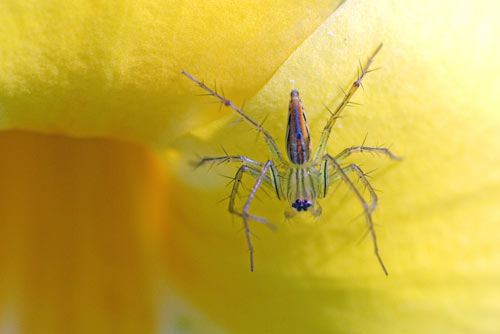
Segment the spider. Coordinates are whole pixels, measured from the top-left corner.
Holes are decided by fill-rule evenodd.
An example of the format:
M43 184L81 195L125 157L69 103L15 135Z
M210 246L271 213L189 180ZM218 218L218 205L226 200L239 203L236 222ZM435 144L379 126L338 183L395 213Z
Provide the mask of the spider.
M305 113L299 93L296 89L291 90L286 135L286 148L288 160L284 158L271 135L259 124L251 118L229 100L208 87L202 82L184 71L182 73L212 96L219 100L221 104L232 109L242 119L248 123L263 135L270 152L272 158L264 163L256 161L242 155L228 155L217 157L204 157L196 165L200 166L209 163L233 162L241 164L234 177L234 182L229 200L228 210L232 214L242 218L250 257L250 272L254 271L253 249L249 224L249 220L264 223L268 223L266 219L249 213L252 202L260 186L266 186L272 188L278 199L288 201L290 205L285 212L285 217L289 218L302 211L308 211L313 215L319 217L322 211L317 200L326 197L330 184L341 179L352 191L362 206L367 226L373 242L374 252L384 273L388 274L379 252L376 235L372 219L372 213L375 209L377 204L377 196L374 189L369 182L365 174L357 164L341 165L342 161L351 154L361 152L372 152L381 153L394 160L401 160L387 148L383 147L354 146L345 149L335 156L327 154L327 144L333 126L359 87L375 57L382 47L381 43L368 59L364 67L360 64L360 72L339 104L333 112L329 108L330 115L322 133L318 147L314 153ZM245 173L255 178L255 182L241 211L235 208L235 200L242 178ZM371 198L370 204L364 198L348 176L349 173L355 173L368 190Z

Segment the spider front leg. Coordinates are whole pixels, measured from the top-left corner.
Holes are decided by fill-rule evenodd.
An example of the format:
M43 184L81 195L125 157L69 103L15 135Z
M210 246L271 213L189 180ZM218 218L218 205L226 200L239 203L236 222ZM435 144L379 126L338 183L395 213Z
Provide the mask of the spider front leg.
M337 173L340 177L349 187L354 193L362 205L366 220L372 239L374 247L374 252L385 274L388 275L387 271L380 255L379 252L377 240L371 214L375 208L377 203L377 197L373 188L369 183L361 169L357 166L353 164L348 167L343 169L338 163L335 158L327 154L322 158L333 166ZM359 191L346 174L351 171L354 171L361 179L368 188L372 197L372 202L370 206L368 204Z
M218 99L221 104L232 109L238 116L249 124L260 133L264 134L264 139L268 147L273 159L280 165L285 165L286 163L274 140L270 134L263 128L262 124L258 123L250 117L228 99L220 95L216 90L212 90L202 82L186 72L182 70L182 74L194 82L200 87L208 93L206 95L212 96L217 99Z
M333 127L336 121L341 115L343 111L349 104L352 97L360 86L362 85L362 81L366 74L374 70L368 70L373 61L375 57L382 47L382 44L380 44L373 53L368 59L364 67L361 68L361 72L359 73L357 78L352 84L348 90L344 93L344 97L340 103L334 111L327 108L330 113L330 116L325 126L321 136L319 145L313 157L313 161L319 163L324 156L327 150L327 146L329 137Z
M249 219L266 224L274 229L274 225L270 224L265 218L254 216L249 214L250 205L262 183L266 179L266 175L269 169L272 168L276 169L275 164L269 159L263 166L249 195L241 212L237 211L234 206L236 195L244 173L247 172L254 176L247 165L242 165L238 170L235 176L234 183L230 198L228 210L233 214L240 216L243 220L245 233L250 255L250 269L252 273L254 269L253 253L254 251L251 239L251 232L249 226ZM272 178L275 188L279 187L279 176L275 175L277 179Z

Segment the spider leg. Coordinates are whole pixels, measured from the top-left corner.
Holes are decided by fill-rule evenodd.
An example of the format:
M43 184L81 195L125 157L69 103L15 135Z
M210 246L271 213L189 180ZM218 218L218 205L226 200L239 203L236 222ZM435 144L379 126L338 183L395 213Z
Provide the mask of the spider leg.
M186 72L182 70L182 74L194 82L208 93L207 95L217 98L222 105L229 107L235 111L240 118L244 120L257 130L258 132L263 134L266 144L267 144L273 158L276 161L281 165L285 165L286 163L274 140L270 134L263 128L262 124L258 123L251 118L239 108L235 105L228 99L218 94L217 91L211 89L202 82Z
M199 162L194 163L195 167L199 167L205 164L212 163L238 162L253 166L258 167L260 168L263 164L263 163L253 160L245 156L233 155L225 155L227 156L213 157L205 157L198 161Z
M220 164L228 162L238 162L243 163L246 168L246 172L253 175L254 177L258 177L264 164L260 162L251 159L245 156L233 155L225 155L227 156L213 157L205 157L198 161L193 164L197 168L203 165L211 163L212 164ZM268 176L266 175L264 179L265 184L269 186L275 190L277 196L280 200L284 197L281 189L278 170L275 164L273 162L269 168L270 171Z
M313 161L318 162L322 159L326 152L327 145L330 134L333 127L336 121L340 116L342 112L349 103L352 97L361 84L364 76L371 71L368 70L373 60L376 55L382 47L381 43L368 59L364 68L361 69L361 73L359 74L357 79L353 82L348 91L344 93L344 97L341 102L334 111L331 111L327 108L330 112L330 116L323 130L319 145L313 157Z
M359 191L347 175L347 172L349 172L349 168L345 170L338 163L332 156L326 154L323 159L327 159L329 162L340 176L340 177L349 187L354 193L362 205L367 225L368 226L373 243L374 247L374 252L385 274L388 275L387 271L380 255L379 252L377 240L371 214L375 207L377 202L377 198L375 193L373 189L366 178L364 174L358 166L354 165L349 165L352 169L362 180L368 188L372 196L372 203L370 207Z
M378 198L376 194L375 190L366 177L366 176L359 166L355 164L351 164L346 167L342 168L346 175L347 174L351 172L355 172L359 178L363 183L365 186L369 191L371 199L370 210L369 209L370 215L374 211L376 207L378 202Z
M338 180L342 178L334 169L330 164L328 159L324 158L320 164L319 179L319 184L318 182L319 189L318 193L320 198L324 198L327 194L330 186L331 185ZM352 171L352 166L341 167L346 174Z
M265 218L254 216L249 214L250 205L255 197L257 191L260 187L265 179L268 171L271 166L275 165L270 159L262 166L262 168L256 179L255 183L249 195L241 212L235 209L235 201L240 183L244 173L249 171L248 166L242 165L238 170L235 176L235 180L231 194L228 209L230 213L242 217L244 224L244 228L250 255L250 270L254 272L254 266L253 253L254 251L251 239L251 232L249 226L249 220L252 220L263 223L274 229L274 225L270 224Z
M253 176L256 176L251 169L247 165L242 165L238 170L233 180L233 185L231 193L229 200L228 211L232 214L243 217L243 213L239 211L235 208L235 203L237 195L238 197L238 192L244 173L247 173ZM255 216L247 214L247 218L272 226L272 224L269 224L265 218ZM261 176L261 172L256 175Z
M383 147L378 147L358 146L354 146L345 149L341 152L335 156L335 160L340 161L341 161L353 153L371 152L380 153L381 153L394 160L402 160L402 158L395 155L387 148Z

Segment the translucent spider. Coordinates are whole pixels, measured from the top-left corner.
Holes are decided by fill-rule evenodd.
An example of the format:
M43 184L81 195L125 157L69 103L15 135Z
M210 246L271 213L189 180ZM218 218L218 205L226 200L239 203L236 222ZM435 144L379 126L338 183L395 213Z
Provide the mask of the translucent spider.
M370 72L369 68L376 54L380 51L382 44L380 44L361 69L356 80L352 84L340 103L334 111L330 111L329 119L322 133L319 145L316 151L312 154L312 145L304 109L297 90L291 90L286 137L286 146L288 161L283 157L274 140L268 132L229 100L219 94L186 72L181 72L206 91L208 95L217 98L221 104L230 108L237 113L239 117L247 122L262 134L271 154L272 159L262 163L240 155L228 155L217 157L205 157L196 164L200 166L208 163L227 162L235 162L241 164L235 175L228 208L229 212L242 218L250 255L250 271L254 270L253 250L249 220L267 223L267 219L249 214L249 209L258 189L263 185L272 188L279 200L287 200L291 206L285 211L285 217L291 217L302 211L309 211L315 216L320 216L322 211L316 200L326 197L330 184L341 179L350 188L362 205L363 210L369 232L373 242L375 254L386 276L387 271L379 253L376 236L371 215L377 204L377 196L362 170L356 164L342 165L341 161L353 153L362 152L374 152L381 153L395 160L401 159L383 147L354 146L345 149L337 155L333 156L326 153L328 140L333 126L360 85L365 75ZM256 180L241 211L235 208L235 199L244 173L253 176ZM349 173L355 173L370 193L371 203L368 203L348 176Z

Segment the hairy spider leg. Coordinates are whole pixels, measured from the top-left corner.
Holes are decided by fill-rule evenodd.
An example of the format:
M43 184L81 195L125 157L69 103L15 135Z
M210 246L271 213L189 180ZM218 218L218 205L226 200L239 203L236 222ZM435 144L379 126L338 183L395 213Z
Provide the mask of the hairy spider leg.
M371 197L370 214L374 211L376 207L378 202L378 198L376 194L375 190L366 177L366 176L359 166L355 164L351 164L348 166L351 171L354 171L361 180L365 186L369 191Z
M227 156L213 157L205 157L201 159L199 163L195 164L197 168L205 164L212 163L238 162L242 163L248 173L255 177L259 176L261 171L264 164L260 162L256 161L244 156L234 155L225 155ZM269 168L269 175L264 176L264 183L272 188L275 192L277 198L281 200L283 197L283 192L281 186L279 174L276 166L273 162Z
M374 58L380 50L384 44L381 43L374 52L368 59L365 67L361 69L361 73L358 77L353 83L347 93L345 93L344 97L341 102L337 107L334 112L330 112L330 116L325 126L321 136L319 145L316 151L313 156L313 161L318 164L326 153L328 140L333 126L335 123L337 118L339 118L342 112L349 103L350 100L361 84L362 80L366 74L371 71L368 70Z
M243 165L239 168L235 176L235 180L231 194L228 209L230 213L240 216L243 220L245 233L250 255L250 269L252 273L254 270L254 264L253 255L254 251L251 239L251 233L248 220L251 219L258 222L273 226L272 224L268 223L266 219L249 214L250 205L263 181L270 166L275 164L269 159L262 167L262 169L249 195L241 212L237 211L234 206L235 200L243 174L248 171L248 166Z
M356 146L345 149L333 158L339 163L353 153L373 152L377 153L381 153L387 156L391 159L396 160L402 160L402 158L393 154L388 148L380 147ZM368 188L372 198L372 203L371 207L370 212L373 212L376 206L377 202L377 196L374 189L366 178L366 175L361 171L360 167L354 164L352 164L342 169L346 174L353 171L356 172L364 184L366 188ZM328 163L324 159L322 165ZM327 191L328 187L324 190Z
M270 151L273 160L276 161L280 165L287 165L287 163L284 159L275 142L271 135L264 129L262 125L258 123L251 118L229 100L224 97L220 95L215 91L211 89L202 82L201 82L194 77L182 70L182 74L183 74L203 89L209 93L207 95L213 96L219 100L222 105L229 107L236 112L239 117L248 123L258 131L258 132L263 134L266 143Z
M239 162L243 163L237 171L233 180L233 186L229 200L228 211L232 214L239 216L243 219L245 233L250 254L250 265L252 273L254 269L253 254L253 248L251 240L251 231L249 227L249 219L265 224L270 228L275 229L274 225L270 223L264 218L249 214L249 210L251 202L255 196L257 191L263 183L273 188L276 192L278 199L282 196L282 192L280 184L280 179L277 168L273 161L269 160L265 164L255 161L243 156L228 156L203 158L198 165L200 166L207 163ZM256 178L256 182L249 195L241 212L235 208L235 202L239 187L243 177L244 172Z
M402 158L393 154L388 148L382 147L378 147L358 146L354 146L345 149L334 157L339 162L347 157L353 153L358 153L368 152L381 153L387 156L391 159L396 160L402 160Z
M227 156L211 157L205 157L200 160L196 165L196 167L199 167L205 164L214 163L236 162L241 162L239 163L247 164L253 166L260 167L264 164L263 163L253 160L245 156L237 155L225 155Z
M327 160L333 167L340 177L354 193L362 205L366 220L367 225L374 245L374 252L384 273L388 275L387 270L379 253L377 239L371 215L377 203L377 197L373 188L360 168L353 164L343 169L336 160L332 156L325 154L322 160ZM359 191L346 174L352 171L354 171L366 186L369 190L372 197L372 202L370 206L359 192Z

